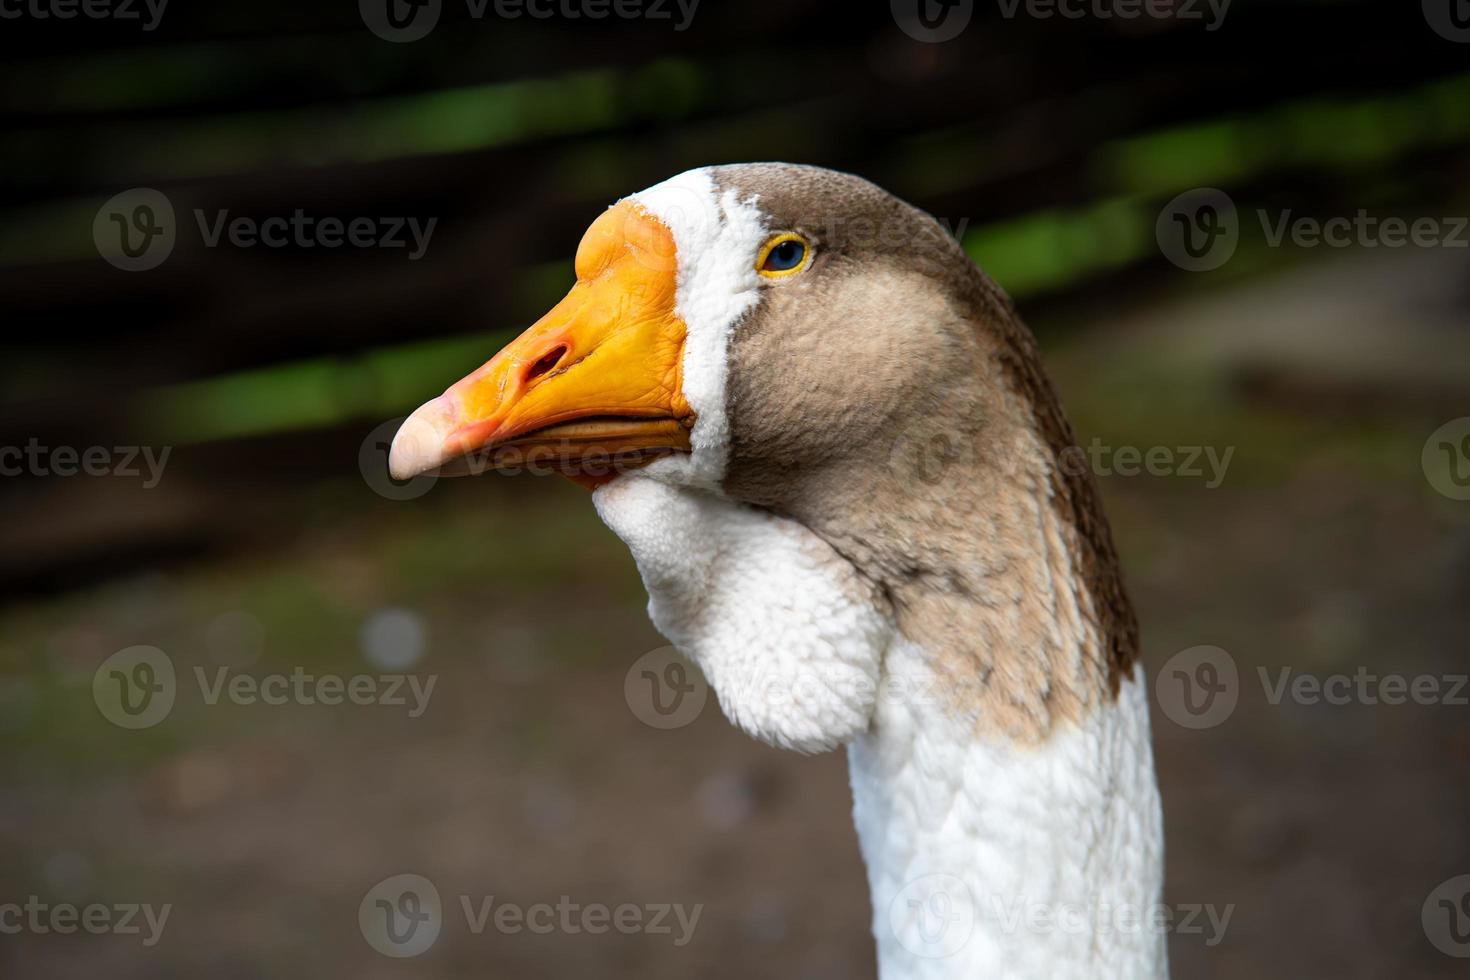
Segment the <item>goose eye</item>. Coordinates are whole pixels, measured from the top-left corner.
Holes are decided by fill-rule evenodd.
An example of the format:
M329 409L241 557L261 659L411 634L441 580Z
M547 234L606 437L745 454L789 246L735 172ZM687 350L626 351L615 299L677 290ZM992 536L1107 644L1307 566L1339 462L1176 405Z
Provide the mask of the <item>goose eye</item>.
M771 250L763 266L768 271L786 271L796 268L804 258L805 248L800 242L788 240L778 245Z
M763 246L757 264L757 271L768 278L778 278L793 275L803 270L809 262L810 248L805 239L795 233L786 233L773 237Z

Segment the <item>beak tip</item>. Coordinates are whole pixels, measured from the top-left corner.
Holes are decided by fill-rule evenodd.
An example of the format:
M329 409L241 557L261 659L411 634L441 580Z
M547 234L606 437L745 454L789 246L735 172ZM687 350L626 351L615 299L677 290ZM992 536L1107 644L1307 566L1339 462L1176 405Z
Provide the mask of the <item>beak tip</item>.
M399 481L408 480L419 474L417 468L401 454L395 452L390 454L389 467L389 473L392 479Z
M389 451L388 470L393 479L404 481L436 468L444 462L445 444L450 431L449 420L440 399L435 399L420 407L405 420L394 437Z

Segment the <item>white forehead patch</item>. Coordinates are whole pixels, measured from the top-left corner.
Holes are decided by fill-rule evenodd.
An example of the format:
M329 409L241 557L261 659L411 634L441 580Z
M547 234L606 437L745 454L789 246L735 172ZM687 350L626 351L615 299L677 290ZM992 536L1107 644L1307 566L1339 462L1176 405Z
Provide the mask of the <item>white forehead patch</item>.
M728 456L729 432L726 398L729 340L735 324L759 299L759 278L755 270L755 257L767 233L765 218L753 200L741 201L732 189L720 194L708 167L685 172L627 198L664 223L673 234L678 265L675 310L688 327L683 366L683 393L697 416L691 435L692 453L687 457L666 457L642 471L659 479L716 491L722 481Z

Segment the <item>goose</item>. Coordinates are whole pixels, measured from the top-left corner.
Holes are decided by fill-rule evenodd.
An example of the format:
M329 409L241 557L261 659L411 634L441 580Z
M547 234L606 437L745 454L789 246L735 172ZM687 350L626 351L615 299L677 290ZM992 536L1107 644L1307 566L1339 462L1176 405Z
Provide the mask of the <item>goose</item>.
M399 429L388 455L392 476L543 466L588 486L598 515L629 547L646 588L652 623L703 672L729 720L757 739L805 754L846 748L856 830L870 888L878 968L881 978L1166 978L1165 936L1152 915L1162 907L1162 822L1135 621L1092 475L1065 458L1075 439L1042 366L1036 343L1009 301L934 218L857 176L810 166L760 162L693 169L611 205L590 225L575 254L575 285L555 307L485 364L413 412Z

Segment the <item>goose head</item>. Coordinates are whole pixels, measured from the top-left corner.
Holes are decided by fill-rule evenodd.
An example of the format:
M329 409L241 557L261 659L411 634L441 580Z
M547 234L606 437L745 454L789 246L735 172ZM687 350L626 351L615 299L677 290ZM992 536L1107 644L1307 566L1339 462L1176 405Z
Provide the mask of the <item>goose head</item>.
M935 219L858 177L803 165L749 164L692 170L620 201L594 220L576 252L576 284L559 304L489 361L409 416L390 449L393 475L539 465L591 487L598 513L629 546L648 590L653 623L702 668L728 717L758 739L806 752L848 746L859 840L868 865L881 972L886 976L1163 976L1163 937L1029 936L975 922L975 937L934 957L921 917L938 887L954 902L1056 903L1093 896L1143 908L1157 900L1162 877L1160 823L1133 617L1090 473L1064 463L1075 440L1044 373L1034 340L1004 296Z
M597 490L599 509L619 533L660 522L659 507L698 493L785 519L827 546L856 573L843 587L928 651L951 696L944 708L1024 739L1042 738L1058 720L1076 720L1116 689L1135 657L1136 633L1090 476L1060 464L1074 439L1041 368L1034 341L1003 296L935 219L860 178L820 168L785 164L747 164L692 170L618 202L593 221L576 251L576 283L560 303L484 365L414 412L400 429L389 455L393 476L527 466L556 470ZM1082 654L1054 641L1058 617L1044 560L1047 547L1060 549L1066 588L1076 590L1075 622L1060 624L1080 638ZM861 709L813 747L839 744L868 720ZM1032 656L1008 657L1006 650L1030 643Z

